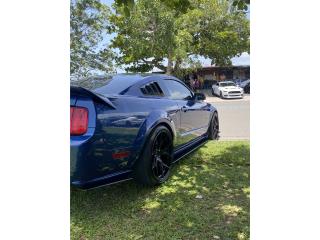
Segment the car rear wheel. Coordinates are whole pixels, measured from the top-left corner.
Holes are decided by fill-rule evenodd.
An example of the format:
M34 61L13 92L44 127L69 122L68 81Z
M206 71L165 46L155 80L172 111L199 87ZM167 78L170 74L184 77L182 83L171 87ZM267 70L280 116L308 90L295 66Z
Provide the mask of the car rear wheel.
M173 148L172 137L170 132L167 128L163 126L158 126L152 133L146 144L142 154L136 165L134 170L135 178L138 182L144 185L152 186L161 184L167 180L170 174L171 165L173 157Z
M218 116L217 112L214 112L209 128L208 134L208 138L212 140L217 140L219 137L219 123Z

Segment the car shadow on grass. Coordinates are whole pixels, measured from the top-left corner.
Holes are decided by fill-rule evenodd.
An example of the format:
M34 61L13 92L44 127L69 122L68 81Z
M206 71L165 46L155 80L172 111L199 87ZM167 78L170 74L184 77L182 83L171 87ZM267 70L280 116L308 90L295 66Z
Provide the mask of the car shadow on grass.
M210 142L175 165L172 170L171 178L164 184L158 187L149 188L140 186L133 181L124 182L119 184L86 191L76 190L71 190L71 239L78 239L249 239L249 184L250 150L248 142Z

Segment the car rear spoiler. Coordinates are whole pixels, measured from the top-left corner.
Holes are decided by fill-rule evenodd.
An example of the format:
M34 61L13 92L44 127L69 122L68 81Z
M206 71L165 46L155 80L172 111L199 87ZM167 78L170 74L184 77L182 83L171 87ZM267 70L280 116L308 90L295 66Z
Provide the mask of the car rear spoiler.
M73 95L79 96L90 97L95 100L99 102L100 102L104 103L108 105L114 109L116 109L116 107L106 96L99 94L93 92L85 88L76 86L71 86L70 89L70 94Z

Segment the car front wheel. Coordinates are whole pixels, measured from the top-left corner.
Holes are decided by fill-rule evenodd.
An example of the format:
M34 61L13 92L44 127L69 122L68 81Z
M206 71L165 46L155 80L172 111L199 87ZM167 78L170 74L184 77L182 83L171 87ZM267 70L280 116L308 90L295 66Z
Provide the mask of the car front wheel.
M173 141L172 136L170 132L167 128L163 126L158 126L152 133L145 146L142 154L136 165L134 170L135 178L138 182L144 185L152 186L161 184L167 180L170 174L171 165L173 157Z

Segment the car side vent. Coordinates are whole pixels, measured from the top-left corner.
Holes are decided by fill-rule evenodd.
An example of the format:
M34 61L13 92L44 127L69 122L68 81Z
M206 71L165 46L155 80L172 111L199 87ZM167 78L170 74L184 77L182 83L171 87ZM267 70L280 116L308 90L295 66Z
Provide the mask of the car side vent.
M149 83L140 88L143 94L146 95L150 95L161 96L163 95L163 91L162 90L158 84L157 82L151 82L153 83Z

